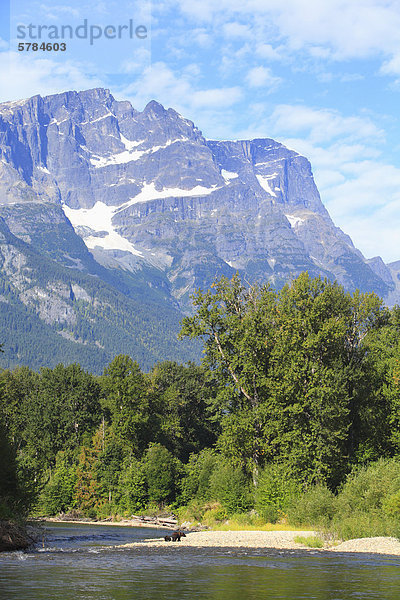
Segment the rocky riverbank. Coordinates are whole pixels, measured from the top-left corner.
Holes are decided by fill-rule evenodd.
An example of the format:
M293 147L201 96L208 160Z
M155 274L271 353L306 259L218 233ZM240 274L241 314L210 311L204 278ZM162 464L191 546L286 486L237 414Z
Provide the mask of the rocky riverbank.
M370 538L362 538L349 540L341 543L339 545L330 547L329 550L336 552L370 553L396 555L400 555L400 542L398 539L391 537L374 537Z
M166 542L162 537L144 540L136 543L125 544L117 547L132 548L145 547L169 547L173 550L180 548L191 547L240 548L291 550L309 550L315 552L316 548L310 548L306 545L295 542L295 538L299 536L303 537L319 535L312 531L203 531L201 532L189 532L179 543ZM332 552L350 552L400 555L400 541L394 538L377 537L351 540L335 545L327 542L322 550Z
M122 545L117 547L136 548L141 546L152 547L169 547L173 549L188 547L245 548L286 549L290 550L301 549L313 551L318 550L294 541L296 537L321 536L318 532L308 530L304 531L198 531L191 529L185 531L186 535L179 543L165 542L164 538L160 531L160 537L143 540L139 542ZM322 550L332 552L370 553L394 555L400 556L400 541L392 537L373 537L371 538L362 538L339 542L326 541ZM147 527L165 529L177 529L177 521L172 517L149 517L133 516L133 518L116 521L109 519L99 521L58 517L45 519L51 522L65 522L81 524L106 525L133 527Z
M4 551L23 550L27 548L34 543L35 539L33 532L28 530L26 526L7 521L0 521L0 552Z

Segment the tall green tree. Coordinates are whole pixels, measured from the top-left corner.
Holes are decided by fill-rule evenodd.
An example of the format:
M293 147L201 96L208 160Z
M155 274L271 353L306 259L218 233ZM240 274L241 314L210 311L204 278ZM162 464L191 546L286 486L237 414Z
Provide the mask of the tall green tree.
M66 366L59 364L53 369L43 368L41 374L39 392L52 408L57 410L59 421L58 433L63 439L64 444L79 445L84 433L91 433L98 424L101 418L100 395L100 387L93 375L83 370L77 363Z
M34 482L30 472L21 465L18 459L18 452L7 425L7 419L0 406L0 519L8 520L18 518L25 517L36 496L36 491Z
M126 449L122 440L116 439L112 432L102 440L102 450L100 454L97 469L97 477L101 484L103 495L108 498L109 503L116 500L116 497L120 495L119 486L119 482L126 454ZM103 430L101 434L103 438Z
M150 445L145 454L143 460L143 471L145 475L147 485L149 501L158 505L162 506L175 500L177 495L180 491L181 479L183 475L183 469L180 461L173 456L165 447L158 443Z
M24 437L25 441L25 450L38 472L54 466L57 453L62 450L79 447L86 435L90 436L101 418L100 395L100 388L94 377L76 364L65 366L61 364L52 369L43 368L37 380L37 384L26 398L22 408L22 414L25 421Z
M0 412L0 519L7 519L13 516L16 512L15 507L20 497L18 481L15 451L10 441L7 430L4 423L4 417Z
M4 417L4 423L8 430L11 440L18 452L25 444L25 437L26 421L29 411L30 399L35 393L39 384L39 375L27 367L21 366L11 370L0 370L0 401Z
M205 366L211 369L219 382L219 392L216 399L215 408L219 413L223 428L220 444L221 449L232 461L245 468L251 468L250 462L256 470L263 459L263 447L262 416L260 412L260 406L267 396L268 372L271 349L270 338L275 325L277 296L270 286L245 288L236 274L231 281L224 278L214 283L211 289L205 292L199 290L193 299L196 312L194 317L184 317L180 335L193 337L202 336L205 344Z
M153 397L153 404L158 417L159 432L158 437L159 441L181 460L186 462L190 454L215 444L217 427L214 418L214 413L211 408L212 401L215 395L213 382L203 367L190 363L186 365L180 365L171 361L166 361L156 365L151 372L151 378Z
M64 452L57 453L55 468L50 479L44 488L41 500L41 507L46 515L55 515L61 512L67 512L74 507L74 497L77 480L77 465L71 456Z
M366 339L366 347L370 364L371 373L375 380L375 403L374 410L367 416L369 429L373 428L379 432L380 445L370 448L368 444L369 437L365 430L364 452L368 458L376 459L383 456L400 456L400 307L396 306L390 311L390 315L386 325L375 332Z
M382 307L382 303L374 294L348 294L336 283L310 277L304 273L276 294L268 285L245 288L237 275L230 281L224 278L214 284L214 288L204 293L199 290L194 299L195 315L184 319L181 335L205 337L205 362L219 377L221 386L218 398L221 406L222 432L218 443L221 450L232 462L240 465L256 478L259 466L276 461L284 462L289 473L305 483L326 482L335 487L343 477L347 464L359 451L366 426L366 419L373 412L375 400L364 341L371 331L379 330L387 320L387 313ZM371 431L372 445L377 443L377 431Z
M129 443L134 450L137 456L141 456L151 439L153 414L150 407L149 381L141 371L139 365L126 355L117 355L106 369L102 381L106 397L104 406L109 410L112 426L112 430L117 438Z
M76 467L75 486L73 500L73 505L90 516L96 516L96 512L99 508L106 500L101 493L101 484L99 480L98 473L101 451L102 453L102 431L99 429L92 438L92 444L81 446L79 457L77 468Z

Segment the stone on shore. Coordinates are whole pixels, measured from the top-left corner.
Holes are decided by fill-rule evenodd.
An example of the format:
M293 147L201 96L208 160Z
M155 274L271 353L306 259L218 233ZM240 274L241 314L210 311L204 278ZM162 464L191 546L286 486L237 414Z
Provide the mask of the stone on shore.
M5 551L22 550L27 548L31 545L33 540L28 534L25 528L21 525L12 522L4 521L0 521L0 552Z

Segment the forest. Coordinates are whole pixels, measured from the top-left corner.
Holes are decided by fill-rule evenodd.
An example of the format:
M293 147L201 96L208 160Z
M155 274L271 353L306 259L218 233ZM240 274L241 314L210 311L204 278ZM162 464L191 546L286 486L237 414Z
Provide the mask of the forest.
M204 344L202 365L159 362L147 374L127 355L116 356L99 376L91 374L76 363L33 371L25 366L0 371L0 519L68 513L97 518L155 512L161 510L175 511L181 518L213 524L235 518L254 525L279 521L332 528L339 536L400 534L400 343L400 307L389 310L375 294L349 293L336 283L302 274L278 292L269 285L244 285L238 276L217 280L208 291L198 291L193 298L194 313L183 319L180 338L198 338Z

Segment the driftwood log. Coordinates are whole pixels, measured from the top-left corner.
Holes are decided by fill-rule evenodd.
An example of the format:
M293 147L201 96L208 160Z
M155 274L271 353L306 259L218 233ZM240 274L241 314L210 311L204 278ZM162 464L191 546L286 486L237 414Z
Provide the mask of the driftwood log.
M149 525L153 525L159 527L163 527L167 528L176 529L178 521L174 516L162 517L156 517L142 516L132 515L130 520L137 522L138 525L143 524Z

